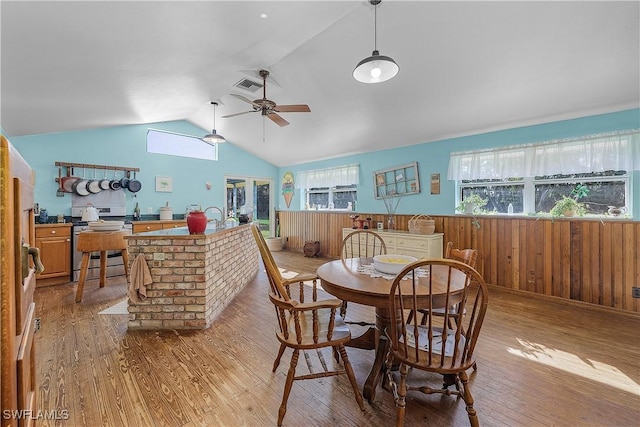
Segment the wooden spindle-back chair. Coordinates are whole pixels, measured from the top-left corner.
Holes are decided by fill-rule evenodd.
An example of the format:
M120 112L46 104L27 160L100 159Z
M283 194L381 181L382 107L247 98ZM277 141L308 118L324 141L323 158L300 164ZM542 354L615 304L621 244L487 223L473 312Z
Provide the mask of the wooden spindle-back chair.
M389 339L390 347L386 362L387 378L393 392L397 410L397 426L403 426L407 391L420 391L427 394L438 393L458 395L464 400L471 425L478 426L478 420L466 372L475 362L474 352L487 308L488 299L487 286L479 273L467 264L455 260L441 259L418 260L408 266L395 278L389 294L389 311L397 315L391 315L391 322L385 333ZM407 377L410 368L437 373L444 375L444 387L437 387L426 384L408 384ZM426 321L419 320L417 315L408 320L409 313L425 309ZM399 381L395 380L392 366L399 363ZM435 316L434 309L454 307L443 312L443 316ZM428 296L422 296L427 288ZM455 390L449 389L454 384Z
M367 257L372 257L379 255L387 254L387 250L386 245L381 236L373 231L364 229L351 232L343 239L341 247L341 259ZM343 301L340 310L340 316L346 318L348 301ZM365 322L346 322L363 326L372 324Z
M275 308L278 321L276 336L280 343L279 351L273 366L274 373L286 348L292 348L293 352L286 380L282 402L279 409L277 425L281 426L285 415L288 398L294 381L341 375L346 375L351 383L357 403L364 410L363 400L344 346L351 338L351 332L337 312L341 304L338 299L317 300L316 275L301 274L291 279L283 279L263 236L257 226L253 224L251 229L262 258L270 284L269 297ZM296 375L296 368L301 350L305 353L303 358L307 363L309 374ZM320 349L332 347L336 368L331 370ZM304 302L306 281L312 281L311 302ZM292 298L290 292L294 283L298 284L299 299ZM312 358L315 354L319 359L319 364L314 364ZM319 372L313 372L319 366L323 369ZM343 366L338 366L341 357Z

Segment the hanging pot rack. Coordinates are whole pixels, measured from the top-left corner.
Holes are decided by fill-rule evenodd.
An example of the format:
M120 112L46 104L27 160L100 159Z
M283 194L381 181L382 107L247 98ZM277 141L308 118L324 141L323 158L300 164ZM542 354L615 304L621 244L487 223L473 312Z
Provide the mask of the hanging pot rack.
M99 170L126 171L126 177L130 179L131 172L138 172L141 170L138 168L129 167L121 166L103 165L80 163L66 162L62 162L56 161L55 163L55 167L77 168L90 169Z

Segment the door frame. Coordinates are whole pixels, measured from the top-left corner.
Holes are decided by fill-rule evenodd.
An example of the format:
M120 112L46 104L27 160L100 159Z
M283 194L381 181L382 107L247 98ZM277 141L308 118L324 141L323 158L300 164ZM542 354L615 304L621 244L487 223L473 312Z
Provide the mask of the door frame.
M260 177L244 175L224 175L224 205L226 210L228 205L227 194L227 183L229 179L239 180L243 180L246 182L247 188L251 188L251 191L246 191L245 194L246 199L245 202L251 205L253 213L256 214L256 202L254 199L253 189L255 185L256 181L264 181L268 182L269 188L269 230L270 236L275 236L275 188L275 180L270 177ZM255 220L255 215L253 215L253 216Z

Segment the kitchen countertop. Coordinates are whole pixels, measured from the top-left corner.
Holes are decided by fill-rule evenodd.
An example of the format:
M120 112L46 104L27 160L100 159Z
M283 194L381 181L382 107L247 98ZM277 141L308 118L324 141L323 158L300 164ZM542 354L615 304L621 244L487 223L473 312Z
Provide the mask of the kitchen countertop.
M67 223L36 223L35 226L36 228L45 227L71 227L73 224L69 222Z
M221 228L216 228L214 224L209 223L203 234L190 234L186 226L182 227L173 228L142 232L136 233L126 237L127 238L133 238L141 236L161 238L170 237L176 237L193 238L204 237L216 233L220 233L248 225L248 224L237 225L233 227ZM177 221L163 221L168 223L172 223ZM159 221L147 221L150 222L156 223Z

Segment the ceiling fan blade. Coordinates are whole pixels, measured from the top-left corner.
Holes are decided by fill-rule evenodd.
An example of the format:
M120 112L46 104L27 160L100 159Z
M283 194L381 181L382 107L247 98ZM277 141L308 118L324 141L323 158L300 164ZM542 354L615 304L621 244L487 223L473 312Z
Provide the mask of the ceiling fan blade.
M274 111L281 112L310 112L310 109L308 105L304 104L299 104L297 105L277 105L274 109Z
M257 107L260 107L260 105L256 105L253 100L251 100L239 94L231 93L230 95L235 97L243 101L253 105Z
M289 124L287 121L277 114L275 113L270 113L266 115L266 116L281 127L283 127Z
M221 118L229 118L245 114L260 111L258 110L250 110L252 111L248 111L231 114L229 115L221 116Z

